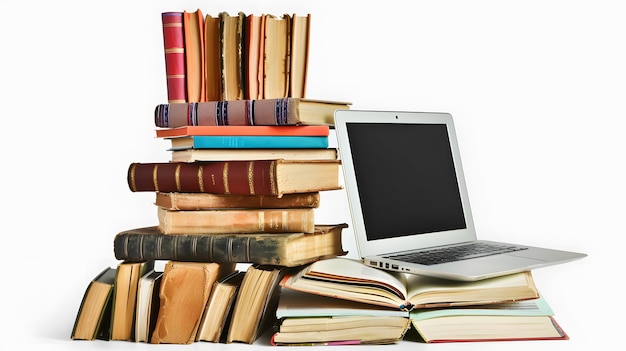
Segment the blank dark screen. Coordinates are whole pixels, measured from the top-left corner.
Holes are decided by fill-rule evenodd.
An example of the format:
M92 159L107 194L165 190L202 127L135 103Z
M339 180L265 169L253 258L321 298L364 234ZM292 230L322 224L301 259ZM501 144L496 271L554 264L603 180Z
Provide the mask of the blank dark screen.
M347 123L347 131L352 151L352 156L366 232L369 240L381 239L466 228L466 224L447 129L445 124Z

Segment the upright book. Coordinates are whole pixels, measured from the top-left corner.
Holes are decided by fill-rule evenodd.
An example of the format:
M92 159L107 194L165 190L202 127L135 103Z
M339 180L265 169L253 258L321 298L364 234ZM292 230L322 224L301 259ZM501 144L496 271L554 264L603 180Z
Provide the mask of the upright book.
M288 266L297 266L325 258L345 255L342 244L342 230L348 226L346 224L326 225L318 225L313 234L299 233L286 233L280 234L262 233L240 234L222 234L210 235L204 234L170 235L161 233L156 226L128 230L118 233L114 239L114 254L117 259L138 260L165 260L203 262L230 262L264 264Z
M286 272L288 268L281 266L271 266L251 265L247 269L242 281L239 292L236 299L226 339L226 343L238 342L251 344L264 332L273 325L276 319L275 314L276 309L280 292L280 287L278 284L281 278Z
M273 233L291 233L296 232L313 233L315 228L314 209L310 208L259 209L221 209L176 211L157 207L158 221L159 230L166 234L218 234L241 233L256 233L260 232Z
M265 15L265 29L264 58L264 98L268 99L289 97L289 83L291 63L290 57L291 43L291 15L285 14L281 16Z
M341 185L339 181L340 169L340 160L259 160L257 161L232 161L198 162L189 163L177 162L131 163L127 173L127 180L130 190L134 192L183 192L246 195L275 195L280 196L291 193L305 193L340 189Z
M161 17L162 21L163 39L165 58L165 68L167 87L167 95L169 103L187 103L186 86L185 47L183 20L184 15L183 12L164 12Z
M188 344L194 342L201 317L215 281L228 274L234 270L234 264L230 263L221 264L217 263L183 262L170 261L165 264L159 295L160 299L160 306L155 328L150 342L156 344Z
M287 275L281 282L282 287L317 294L406 310L427 308L474 305L534 299L540 297L530 271L472 282L454 281L412 274L394 273L368 266L357 260L336 257L329 259L317 261L303 268L299 272Z
M72 331L71 338L75 340L92 340L97 339L109 340L110 336L110 322L112 294L114 287L116 272L116 268L107 267L96 276L88 285L80 305L78 311Z
M205 341L217 343L225 340L225 331L227 331L229 322L232 315L232 309L245 273L244 271L235 271L224 278L215 282L203 314L202 319L196 337L196 341Z
M222 96L221 84L220 41L220 20L219 16L213 16L207 14L204 21L205 29L204 37L205 39L204 45L205 53L205 59L204 66L206 81L205 80L206 97L206 101L216 101L221 100Z
M311 14L300 16L293 13L291 24L291 41L290 60L289 97L304 98L306 94L306 88L308 69L310 32L311 20Z
M185 51L186 82L187 96L187 102L197 102L206 101L205 60L205 51L204 47L205 39L204 16L199 9L193 12L183 11L183 24Z
M141 277L138 284L136 311L135 324L135 342L149 342L156 323L156 320L160 305L159 290L163 272L152 270Z
M170 103L157 105L154 112L155 126L161 128L172 128L186 126L203 126L226 125L236 126L257 125L334 125L334 112L339 109L350 109L351 103L326 100L321 100L298 98L277 98L273 99L240 100L218 101L209 101L201 103Z
M238 100L243 99L243 76L242 72L243 26L246 15L241 12L236 15L230 15L226 12L222 12L218 15L219 19L220 60L221 76L221 87L222 95L221 100Z
M111 329L111 340L134 341L134 327L139 279L149 271L154 269L154 260L148 261L124 261L118 264L116 272L112 304Z

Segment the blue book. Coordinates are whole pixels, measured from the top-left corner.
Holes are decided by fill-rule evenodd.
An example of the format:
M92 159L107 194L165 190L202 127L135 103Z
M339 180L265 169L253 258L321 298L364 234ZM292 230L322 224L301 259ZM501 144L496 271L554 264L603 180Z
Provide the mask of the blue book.
M170 139L172 144L170 150L199 149L229 149L244 148L248 149L267 148L271 149L282 148L329 148L328 136L230 136L192 136Z

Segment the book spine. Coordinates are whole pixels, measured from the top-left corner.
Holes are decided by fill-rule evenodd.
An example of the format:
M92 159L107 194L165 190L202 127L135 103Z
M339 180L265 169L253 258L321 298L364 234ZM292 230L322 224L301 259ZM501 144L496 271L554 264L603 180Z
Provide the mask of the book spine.
M284 233L295 232L312 233L314 229L314 209L310 208L282 209L247 209L184 211L172 211L158 207L159 229L165 234L216 234L239 233L256 233L260 232L273 233Z
M157 193L155 203L158 206L173 210L195 210L214 209L239 208L318 208L320 203L320 192L313 193L291 194L285 194L281 197L271 196L222 195L218 194L203 194Z
M300 117L298 113L298 107L300 100L295 98L278 98L274 99L237 100L221 101L211 101L196 103L176 103L160 104L155 107L154 115L155 126L161 128L173 128L187 126L199 126L230 125L234 126L261 125L269 126L276 125L297 125L301 123Z
M143 163L131 163L128 169L127 180L130 190L134 192L181 192L247 195L278 195L278 188L276 174L276 160L259 160L257 161L237 161L195 162L191 163L179 162Z
M190 136L193 140L193 144L192 148L199 149L215 149L266 148L289 148L293 149L298 148L328 148L329 144L327 136Z
M166 73L168 102L173 103L182 103L187 101L186 93L185 62L185 54L183 20L183 12L166 12L162 14L162 20L163 38L165 58L165 69Z
M155 260L168 260L198 262L233 262L267 264L284 264L284 246L288 237L277 235L274 239L270 239L266 236L258 238L253 235L248 236L216 235L171 235L154 233L150 234L121 233L114 238L114 252L116 258L132 261Z

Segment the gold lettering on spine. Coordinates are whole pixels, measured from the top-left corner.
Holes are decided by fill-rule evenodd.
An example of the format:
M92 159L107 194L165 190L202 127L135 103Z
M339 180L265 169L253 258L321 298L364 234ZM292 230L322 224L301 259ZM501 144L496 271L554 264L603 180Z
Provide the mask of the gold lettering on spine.
M180 171L181 173L181 164L179 164L176 166L175 173L175 178L176 188L179 193L181 190Z
M134 162L131 166L130 173L130 179L131 185L130 183L131 189L134 193L135 192L137 188L136 187L135 173L136 171L136 165Z
M156 191L158 192L159 191L157 174L158 174L158 164L155 164L153 168L153 172L152 176L153 180L153 186L155 190Z
M276 161L272 161L270 165L270 167L269 171L271 190L272 194L276 194L280 195L282 194L278 194L277 186L276 169L277 164Z
M203 168L201 165L199 168L198 166L198 171L197 176L200 192L204 192L203 172Z
M262 211L260 211L258 217L258 230L262 232L263 232L265 228L264 224L265 220L264 212Z
M254 195L255 194L254 181L254 162L252 161L248 163L248 177L249 191L250 195Z
M229 163L227 162L225 162L222 173L224 186L224 190L226 194L230 194L229 185Z

